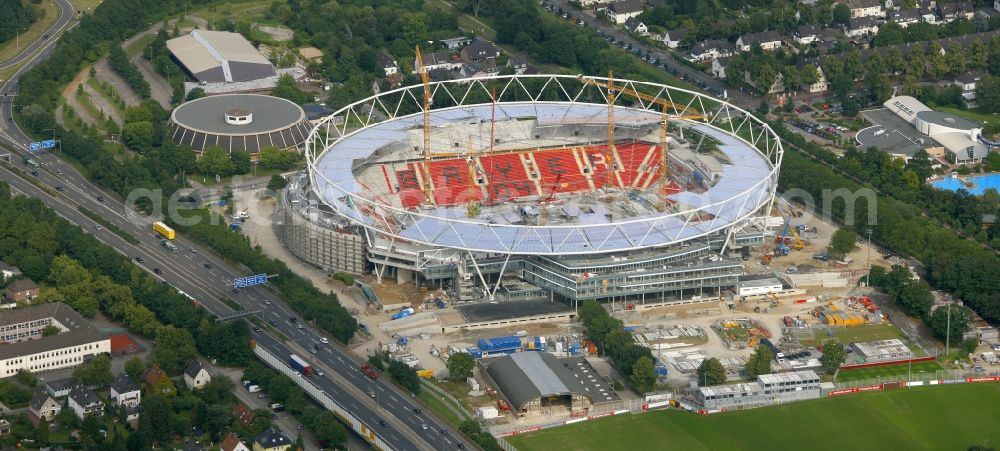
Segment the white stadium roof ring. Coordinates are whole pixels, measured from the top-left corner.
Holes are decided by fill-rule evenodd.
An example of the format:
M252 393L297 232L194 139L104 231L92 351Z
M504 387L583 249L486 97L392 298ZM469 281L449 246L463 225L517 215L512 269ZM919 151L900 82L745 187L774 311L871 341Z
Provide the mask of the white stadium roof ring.
M705 95L663 84L617 79L614 85L673 102L670 123L682 123L690 130L713 139L729 164L722 165L720 177L704 192L680 191L668 196L675 209L627 217L567 224L521 225L494 221L484 215L467 217L465 205L406 207L382 200L355 176L359 165L371 160L379 149L413 139L423 127L422 85L403 87L357 101L321 120L311 131L304 144L312 192L340 216L383 236L434 246L472 251L506 254L564 255L615 252L674 244L716 233L759 214L774 198L783 151L782 143L770 126L739 107ZM573 75L512 75L483 78L452 80L431 83L432 98L431 119L433 129L452 124L513 120L555 121L606 126L608 107L604 90L582 83ZM659 123L661 108L657 102L639 100L629 106L625 95L617 95L615 105L616 124L622 126ZM683 119L682 115L708 113L706 120ZM606 77L589 77L600 84L606 83ZM495 87L495 105L489 100ZM413 167L424 164L417 157Z

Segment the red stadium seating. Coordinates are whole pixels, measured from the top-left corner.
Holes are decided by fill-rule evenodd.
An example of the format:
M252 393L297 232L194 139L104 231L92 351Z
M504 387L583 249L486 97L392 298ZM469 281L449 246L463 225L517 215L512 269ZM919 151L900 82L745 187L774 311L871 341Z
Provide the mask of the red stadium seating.
M467 202L469 194L469 174L468 164L463 158L432 161L429 166L434 188L433 193L435 203L441 206L458 205ZM482 197L482 191L476 186L472 193L476 201L480 201Z
M518 153L511 153L507 154L498 154L479 157L489 183L488 189L491 202L500 202L538 194L535 189L534 183L530 180Z
M559 185L556 190L559 193L585 190L589 188L586 175L582 171L574 156L574 151L569 149L553 149L533 152L533 157L540 174L540 180L545 195L549 194L558 179Z
M401 205L405 208L411 208L419 206L424 201L424 195L417 175L418 165L407 165L407 169L396 171L396 177L399 183L398 192Z

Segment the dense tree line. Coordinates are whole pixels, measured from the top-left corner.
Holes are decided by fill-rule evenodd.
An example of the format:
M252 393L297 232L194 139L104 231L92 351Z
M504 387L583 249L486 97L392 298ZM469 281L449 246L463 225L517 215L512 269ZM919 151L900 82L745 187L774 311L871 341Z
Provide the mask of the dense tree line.
M638 345L631 334L625 331L622 321L611 317L605 308L595 301L590 300L580 304L578 311L578 317L587 330L587 334L595 344L601 354L610 358L620 373L631 381L643 381L647 386L637 387L633 385L633 389L641 393L648 392L653 389L652 383L655 379L653 366L644 364L637 366L637 362L644 358L651 363L655 361L649 348Z
M148 99L150 95L150 86L136 65L131 62L123 49L117 45L112 45L109 51L108 62L110 67L124 79L135 93L144 99Z
M15 39L19 29L20 33L22 33L39 18L38 10L33 6L22 0L7 0L0 3L0 6L3 10L3 14L0 14L0 43L5 43L9 40ZM38 4L41 1L33 0L32 3Z
M153 352L153 358L167 371L179 371L197 351L228 365L243 365L251 358L248 348L249 333L244 322L217 324L202 310L167 285L160 283L137 267L127 258L54 213L38 200L21 196L11 197L9 186L4 182L0 186L0 259L20 268L25 276L47 284L38 302L65 302L89 317L100 310L110 317L123 322L134 333L157 340L159 344Z
M181 212L181 216L200 217L197 225L184 225L171 223L172 227L201 241L232 261L239 262L257 273L277 274L278 276L269 280L281 293L292 308L299 312L307 320L312 321L343 343L347 343L356 331L358 323L339 302L336 295L322 293L306 279L293 272L282 261L265 256L258 247L253 247L246 237L229 229L220 218L205 210L190 210Z
M927 273L926 279L931 286L953 293L985 319L994 324L1000 323L1000 277L1000 257L971 240L963 239L954 232L931 221L925 217L917 206L883 195L877 195L875 208L877 221L871 224L868 219L868 202L861 196L854 203L853 217L846 217L846 201L833 195L834 191L842 188L853 194L864 186L812 160L795 148L806 145L802 138L777 124L776 128L789 145L784 157L779 185L782 190L797 188L809 193L818 205L823 205L824 198L831 206L830 216L839 221L851 221L850 226L860 233L871 226L873 241L898 254L912 256L923 263ZM809 147L811 155L822 155L823 150ZM830 161L837 159L831 156Z
M328 443L330 447L338 448L347 438L347 430L334 416L331 412L317 407L307 399L303 391L298 388L293 381L286 376L253 361L244 371L244 378L252 381L261 387L271 402L281 403L286 411L297 417L301 422L315 434L317 439Z

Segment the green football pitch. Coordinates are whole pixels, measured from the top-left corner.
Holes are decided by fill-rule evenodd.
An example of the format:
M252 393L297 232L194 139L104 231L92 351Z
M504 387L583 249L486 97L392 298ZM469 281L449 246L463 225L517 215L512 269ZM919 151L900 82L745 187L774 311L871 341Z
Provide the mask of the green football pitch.
M626 414L507 438L519 451L573 450L846 450L963 450L974 444L1000 444L1000 415L996 414L1000 400L1000 384L985 383L913 388L842 396L750 410L723 413L704 417L676 409L636 415Z
M895 365L855 369L845 370L841 370L837 375L837 382L843 382L894 376L904 376L908 374L912 375L912 380L922 380L924 375L932 375L943 369L936 361L926 361L909 364L905 363Z

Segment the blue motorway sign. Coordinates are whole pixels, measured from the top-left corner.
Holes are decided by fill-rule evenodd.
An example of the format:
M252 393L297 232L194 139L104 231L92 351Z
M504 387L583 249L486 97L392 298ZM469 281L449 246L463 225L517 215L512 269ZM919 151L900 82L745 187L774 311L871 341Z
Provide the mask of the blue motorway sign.
M244 288L252 286L257 285L263 284L267 282L267 274L258 274L256 275L248 276L234 279L233 284L233 288Z
M55 148L57 141L55 140L44 140L46 141L34 142L30 143L29 147L31 151L37 151L43 149Z

